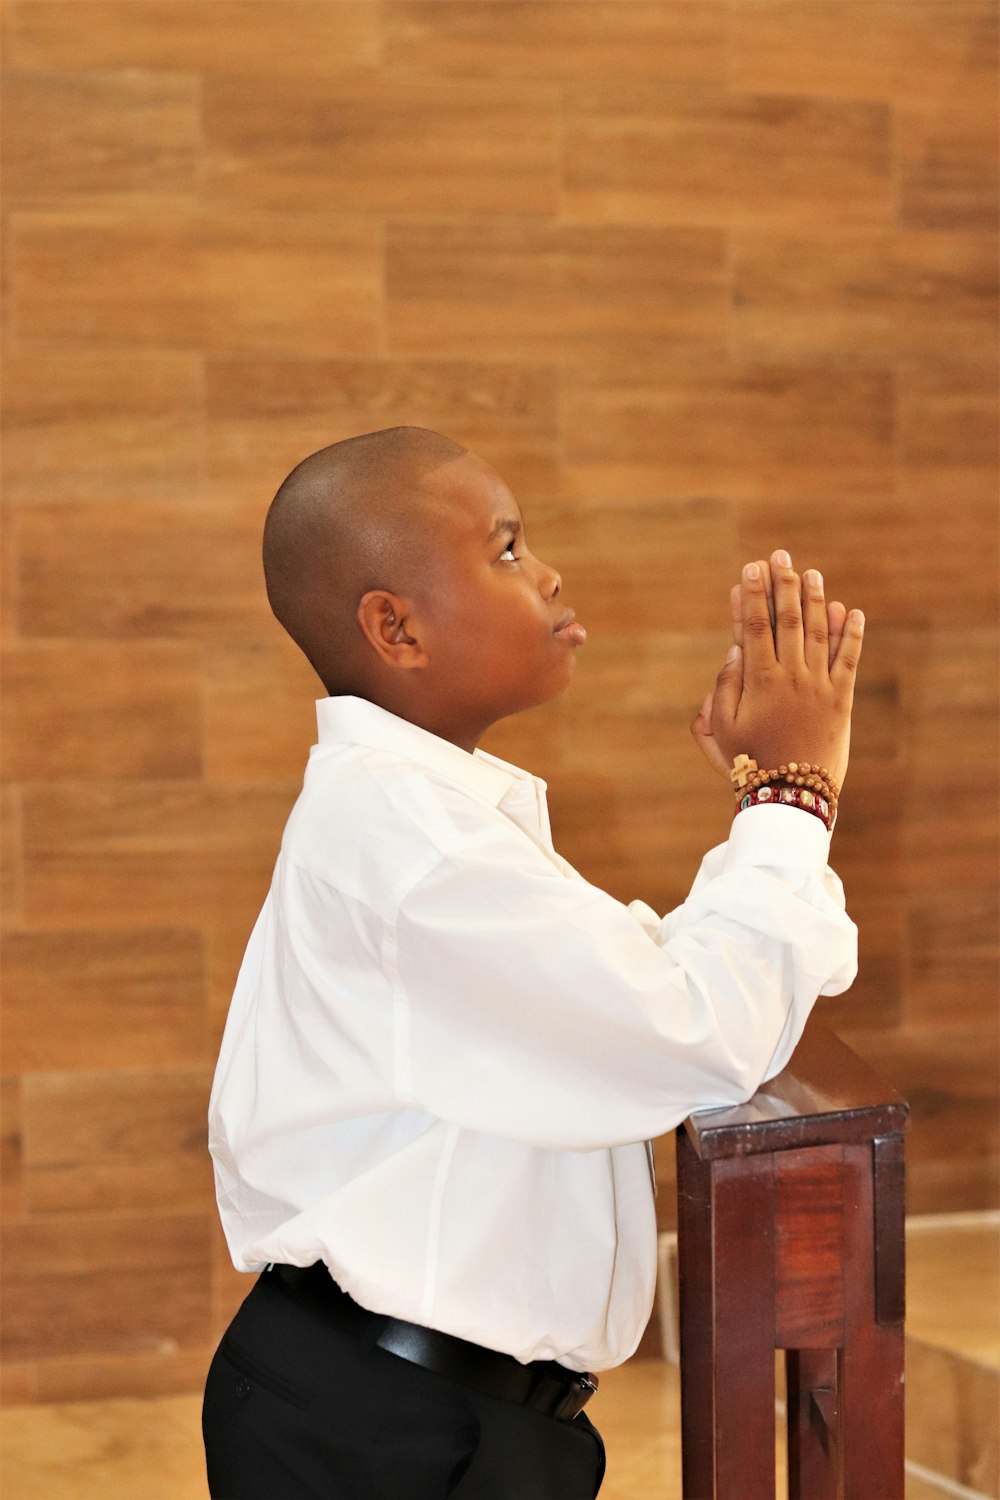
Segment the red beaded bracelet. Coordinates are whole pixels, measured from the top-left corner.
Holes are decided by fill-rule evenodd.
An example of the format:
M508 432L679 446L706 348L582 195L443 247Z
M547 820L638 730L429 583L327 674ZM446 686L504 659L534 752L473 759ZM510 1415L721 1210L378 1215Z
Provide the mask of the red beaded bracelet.
M765 785L744 794L738 801L737 812L754 805L779 804L797 807L820 818L827 830L832 832L836 822L837 808L830 805L826 798L808 788L795 786Z

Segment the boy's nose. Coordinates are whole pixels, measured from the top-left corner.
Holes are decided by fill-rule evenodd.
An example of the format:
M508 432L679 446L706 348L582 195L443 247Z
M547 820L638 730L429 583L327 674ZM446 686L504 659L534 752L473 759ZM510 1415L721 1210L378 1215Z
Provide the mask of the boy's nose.
M550 599L557 597L562 587L561 577L555 569L543 565L543 574L542 585L544 597Z

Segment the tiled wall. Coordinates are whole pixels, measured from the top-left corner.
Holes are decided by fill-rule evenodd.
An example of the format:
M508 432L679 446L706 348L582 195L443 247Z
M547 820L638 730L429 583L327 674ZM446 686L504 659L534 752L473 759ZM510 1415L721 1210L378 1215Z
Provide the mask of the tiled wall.
M487 745L548 777L559 846L592 880L665 909L682 898L704 849L725 835L730 796L702 763L686 727L725 654L728 589L742 561L783 544L869 618L851 769L833 855L862 931L862 974L852 993L820 1009L912 1099L910 1207L925 1211L995 1202L996 316L995 8L988 0L24 0L5 4L5 697L4 1328L9 1399L194 1388L244 1281L229 1269L215 1218L203 1123L212 1064L235 972L311 742L316 682L269 618L257 561L262 514L282 475L312 448L360 431L411 421L452 433L497 465L524 505L535 549L555 562L592 637L566 699L494 731Z

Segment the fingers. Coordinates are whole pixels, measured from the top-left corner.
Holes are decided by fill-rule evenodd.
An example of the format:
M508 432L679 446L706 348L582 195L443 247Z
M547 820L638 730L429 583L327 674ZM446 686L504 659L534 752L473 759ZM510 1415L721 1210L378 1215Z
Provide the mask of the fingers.
M832 601L828 606L829 660L831 666L836 656L842 637L847 614L846 608L841 601Z
M717 677L710 707L713 734L716 726L730 726L738 710L743 688L743 650L734 644L730 649L725 662Z
M804 658L801 586L799 578L792 568L790 555L784 550L772 554L772 574L774 581L775 649L779 662L791 665L802 662Z
M742 593L740 583L731 589L730 600L734 643L743 646ZM774 622L773 589L770 563L763 559L757 559L757 566L761 569L767 602L770 622L773 630Z
M741 586L737 584L731 589L730 604L734 643L742 647L743 639L742 605Z
M760 563L754 562L744 566L741 581L741 608L745 670L752 674L765 671L775 665L775 650L763 572Z
M745 604L748 588L763 594L769 625L776 626L775 597L779 609L785 610L784 630L794 642L797 634L801 644L802 658L811 671L827 665L832 672L844 638L849 613L843 603L837 600L826 602L822 575L815 569L807 570L802 578L798 606L800 620L797 633L795 626L795 602L792 596L792 581L798 577L778 559L788 557L787 552L775 552L772 565L762 558L747 566L758 569L759 581L747 579L747 568L741 581L731 589L730 602L734 642L747 650L747 665L767 664L768 657L765 651L756 652L746 639ZM854 666L846 669L855 672L863 631L863 619L859 633L852 628ZM751 633L760 634L761 610L758 604ZM782 656L782 637L775 631L778 659L789 660L787 654Z
M852 698L863 641L865 618L861 610L853 609L847 614L837 653L830 668L830 679Z
M830 663L829 644L829 625L822 574L814 569L807 569L803 575L802 584L802 607L805 661L809 670L827 672Z
M773 630L775 622L772 567L769 561L764 559L758 559L758 565L761 567L767 600L771 625Z

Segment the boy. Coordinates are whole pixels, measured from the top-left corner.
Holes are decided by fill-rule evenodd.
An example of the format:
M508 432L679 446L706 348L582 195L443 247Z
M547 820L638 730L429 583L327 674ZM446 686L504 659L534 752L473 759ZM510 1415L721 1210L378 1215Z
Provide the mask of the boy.
M209 1122L220 1209L235 1266L261 1274L216 1351L206 1386L204 1424L210 1491L217 1500L590 1500L604 1476L602 1440L582 1408L600 1371L630 1356L648 1319L655 1286L655 1225L648 1139L672 1129L693 1109L742 1101L786 1063L818 994L843 991L856 973L856 933L827 860L832 786L795 796L798 806L748 805L736 814L729 842L707 855L687 901L663 920L640 901L626 907L590 885L553 851L541 781L475 748L498 718L543 703L566 688L586 632L563 602L560 575L529 552L518 507L497 473L457 443L419 428L395 428L337 443L302 462L279 489L265 523L264 568L273 612L313 663L329 695L318 702L319 735L237 983L213 1087ZM734 596L734 620L745 649L734 648L692 729L719 770L746 753L768 768L807 757L843 781L863 620L824 601L819 574L798 577L782 553L774 557L773 635L766 569L750 564Z

